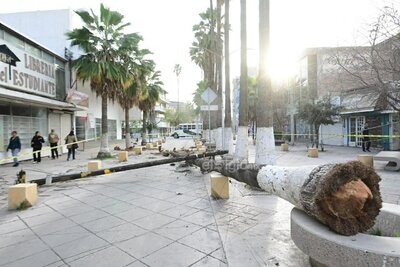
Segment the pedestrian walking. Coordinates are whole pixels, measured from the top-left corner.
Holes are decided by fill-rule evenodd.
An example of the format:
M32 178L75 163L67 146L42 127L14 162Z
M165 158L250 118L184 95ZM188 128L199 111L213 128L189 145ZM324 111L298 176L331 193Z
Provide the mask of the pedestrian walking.
M77 149L78 148L77 139L75 135L73 130L66 136L65 141L65 142L67 145L68 153L67 160L68 162L72 154L72 159L75 160L75 149Z
M57 133L56 133L54 129L51 129L51 131L48 136L48 140L51 148L51 155L52 159L59 158L58 151L57 145L58 147L59 137Z
M33 163L40 163L41 161L41 154L42 144L45 142L44 139L39 131L36 131L34 136L31 141L31 146L33 149Z
M369 151L367 152L371 152L370 150L370 146L371 144L369 134L370 136L370 129L368 127L368 123L365 123L362 132L363 137L362 144L362 148L364 152Z
M17 167L19 164L18 158L17 156L21 149L21 144L20 139L17 135L17 131L12 131L11 135L7 149L8 150L6 151L11 150L12 156L14 157L13 159L14 163L13 167Z

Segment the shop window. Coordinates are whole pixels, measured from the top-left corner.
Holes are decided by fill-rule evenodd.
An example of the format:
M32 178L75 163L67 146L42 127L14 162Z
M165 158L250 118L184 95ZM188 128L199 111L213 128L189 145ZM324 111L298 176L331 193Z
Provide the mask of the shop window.
M0 102L0 115L10 115L11 107L9 103L6 103Z
M100 118L96 118L96 132L95 134L96 138L100 138L101 136L101 120Z
M47 53L42 51L42 59L46 61L51 64L54 64L54 56L51 55Z
M66 97L66 89L65 74L65 70L61 68L56 68L56 98L61 101L64 101Z
M11 125L11 116L7 115L0 115L0 151L5 151L8 145L8 141L11 135L12 128Z
M108 136L110 140L114 140L117 139L117 121L115 120L108 120Z
M27 43L25 45L25 51L26 51L30 54L38 58L41 58L42 56L41 50L34 46Z
M8 41L10 43L14 46L23 50L24 50L25 46L25 45L24 41L18 38L13 35L9 34L8 32L4 32L4 40Z
M80 140L84 140L85 138L85 127L87 119L87 117L84 117L78 116L76 117L75 118L75 133L78 139Z

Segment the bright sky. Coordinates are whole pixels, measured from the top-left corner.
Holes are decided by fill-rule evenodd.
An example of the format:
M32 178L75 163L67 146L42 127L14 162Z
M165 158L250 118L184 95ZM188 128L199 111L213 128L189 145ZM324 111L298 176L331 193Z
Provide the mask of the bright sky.
M201 78L201 70L190 61L189 48L193 40L192 25L199 21L198 13L203 11L209 6L209 0L106 0L102 1L94 0L83 1L79 0L1 0L1 13L25 11L45 10L69 8L73 9L92 8L97 12L101 2L112 9L121 12L132 25L130 30L141 33L144 38L143 47L148 48L154 52L154 59L162 73L162 78L168 93L168 99L177 100L177 86L176 77L173 72L174 64L182 64L182 72L180 78L180 101L190 101L197 83ZM282 78L295 71L296 58L303 49L309 47L366 44L364 40L358 38L361 32L365 32L367 26L379 13L379 9L386 5L394 4L399 6L396 0L271 0L271 71L274 78ZM238 76L240 71L240 0L231 0L231 78ZM258 65L258 0L248 0L248 61L249 67Z

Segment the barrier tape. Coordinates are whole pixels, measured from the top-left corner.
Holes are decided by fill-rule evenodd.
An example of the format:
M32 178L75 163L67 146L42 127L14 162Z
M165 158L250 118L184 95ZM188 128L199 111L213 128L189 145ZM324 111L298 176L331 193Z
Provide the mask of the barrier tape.
M32 155L35 153L45 151L50 151L53 149L58 149L64 147L68 145L77 144L90 141L92 141L102 138L100 137L96 138L92 138L79 141L71 143L65 144L60 145L52 147L46 147L40 150L32 151L17 155L18 156L13 156L2 158L0 158L0 162L8 160L12 160L12 159L30 155Z
M351 137L368 137L385 138L400 138L400 135L371 135L353 134L318 134L321 136L332 136ZM274 133L274 135L281 136L288 136L292 135L299 136L306 136L315 135L317 134L308 133L300 134L282 133Z

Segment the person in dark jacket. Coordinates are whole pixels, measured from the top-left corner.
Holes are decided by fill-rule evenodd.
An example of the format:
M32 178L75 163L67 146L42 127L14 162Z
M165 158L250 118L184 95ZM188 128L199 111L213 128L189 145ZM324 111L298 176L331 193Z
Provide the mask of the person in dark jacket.
M364 152L366 151L371 152L370 149L371 142L370 141L370 137L367 135L370 135L370 130L367 123L365 123L362 131L363 139L362 144L362 148Z
M45 142L39 131L36 131L34 136L31 141L31 146L33 149L33 163L40 163L41 161L41 154L42 144Z
M76 145L77 139L75 135L73 129L65 138L65 142L67 145L68 153L67 157L67 161L69 161L72 153L72 159L75 160L75 149L79 147L78 146L77 143Z
M13 167L17 167L19 165L18 158L17 156L21 149L21 143L16 131L12 131L11 135L12 135L9 141L9 144L6 151L11 150L12 156L14 157L13 159L14 163Z

